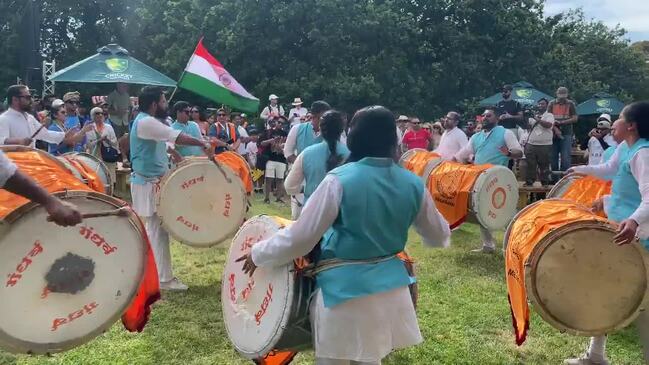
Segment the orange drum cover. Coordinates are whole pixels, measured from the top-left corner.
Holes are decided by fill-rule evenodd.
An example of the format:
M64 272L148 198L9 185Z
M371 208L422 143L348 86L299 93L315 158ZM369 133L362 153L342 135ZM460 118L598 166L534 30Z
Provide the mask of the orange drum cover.
M253 189L253 181L251 173L250 168L246 160L236 152L226 151L215 155L215 159L220 162L224 164L234 172L241 180L244 186L246 193L251 193Z
M644 306L647 286L647 268L644 249L637 243L618 247L612 242L617 227L605 219L592 213L588 207L564 200L552 199L537 202L521 210L507 229L504 240L506 247L506 278L516 340L520 346L525 340L529 323L528 297L545 322L560 330L571 334L591 336L609 333L628 325Z
M591 175L571 174L562 178L552 189L548 194L548 198L559 198L572 201L583 205L590 206L597 200L611 193L612 182L601 179Z
M436 159L441 159L441 156L439 154L422 149L416 148L418 149L412 149L404 153L400 159L399 164L403 167L421 177L424 177L424 173L427 165L431 160Z

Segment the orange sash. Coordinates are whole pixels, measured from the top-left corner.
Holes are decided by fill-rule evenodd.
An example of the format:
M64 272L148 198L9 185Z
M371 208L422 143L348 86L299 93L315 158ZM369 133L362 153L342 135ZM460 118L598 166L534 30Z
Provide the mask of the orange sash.
M241 180L244 186L246 193L251 193L253 189L253 182L248 163L241 156L234 152L230 151L226 151L215 155L215 160L224 164L228 166Z
M433 152L423 151L419 151L412 156L408 160L404 161L404 166L405 168L419 176L423 176L425 168L429 161L435 158L442 158L439 154Z
M525 282L525 265L534 248L547 233L570 222L599 220L604 222L608 220L592 213L587 207L565 200L548 200L537 203L532 207L520 213L515 219L508 233L508 239L505 257L506 278L514 330L517 345L521 345L525 341L529 323L529 310Z
M436 167L427 179L427 187L431 194L435 202L437 208L447 221L452 229L462 224L468 215L470 194L477 177L484 171L493 166L489 164L479 165L466 165L454 162L446 161Z
M611 192L612 182L603 180L593 176L588 175L572 181L572 182L561 198L575 202L583 205L590 206L595 201L599 199L605 195L609 195Z

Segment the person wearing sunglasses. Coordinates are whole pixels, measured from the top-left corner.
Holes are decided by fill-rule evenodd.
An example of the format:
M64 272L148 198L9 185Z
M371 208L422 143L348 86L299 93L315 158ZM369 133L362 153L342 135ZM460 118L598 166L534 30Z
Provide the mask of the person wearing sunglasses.
M199 126L195 122L190 120L190 117L192 109L189 103L183 101L179 101L174 104L173 109L176 119L171 126L174 130L178 130L188 135L197 139L202 139L202 134ZM182 157L195 156L203 156L204 154L202 148L198 146L183 146L179 145L174 148Z
M48 127L49 131L64 132L67 136L60 144L52 143L48 144L48 152L54 156L58 156L71 151L73 147L79 146L83 147L83 143L85 138L86 133L90 131L93 127L92 123L86 123L82 129L77 126L70 129L67 127L68 119L67 109L65 105L58 108L53 109L52 114L52 120Z
M522 158L523 154L522 148L515 134L510 130L498 125L499 121L495 108L489 108L483 113L482 130L471 137L468 144L464 147L455 155L453 159L463 163L467 162L470 156L474 154L474 162L476 165L489 164L507 166L510 160ZM495 241L492 234L487 228L480 226L480 230L482 239L482 247L472 252L495 253Z
M457 112L451 111L442 119L442 125L444 129L437 148L435 152L439 154L445 160L451 160L462 148L468 144L468 138L464 131L457 127L460 120L460 116Z
M410 120L411 127L412 129L406 132L403 137L403 143L407 150L418 148L428 150L429 143L432 141L432 137L431 132L426 130L422 129L422 122L416 117L411 117Z
M209 127L208 136L227 144L224 146L217 146L215 152L217 154L229 150L237 151L241 143L241 137L235 125L230 122L230 118L227 112L224 108L221 108L216 111L216 122Z
M592 130L588 133L589 138L586 144L588 152L588 165L592 166L597 165L603 162L604 151L611 147L617 146L617 144L610 132L611 130L611 118L609 114L602 114L597 120L596 128Z

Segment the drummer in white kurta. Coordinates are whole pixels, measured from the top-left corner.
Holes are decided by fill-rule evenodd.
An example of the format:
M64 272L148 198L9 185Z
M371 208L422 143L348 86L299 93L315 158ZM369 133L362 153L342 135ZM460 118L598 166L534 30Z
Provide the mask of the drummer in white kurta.
M334 258L348 264L319 272L316 277L317 287L310 309L316 360L317 365L380 364L382 359L394 350L415 345L423 341L408 287L410 280L404 265L395 255L404 249L410 225L414 225L424 244L430 247L448 247L450 236L448 224L437 210L430 194L425 188L420 178L395 164L393 158L396 147L396 127L392 113L384 107L368 107L357 112L351 122L352 128L349 136L350 162L331 171L315 191L305 206L300 217L295 223L272 237L253 246L250 253L240 258L245 272L254 272L257 266L276 266L283 265L310 252L322 237L317 265Z
M159 189L160 178L168 171L167 142L178 144L203 147L210 158L213 158L213 150L210 144L187 135L170 127L154 117L165 115L167 108L167 101L161 88L148 86L143 88L139 96L140 112L135 119L129 137L132 169L131 182L131 192L133 209L144 221L146 230L150 240L157 266L160 284L160 288L164 290L186 290L187 286L174 277L172 272L168 233L162 228L160 219L156 213L156 194Z
M455 155L465 146L468 144L468 136L460 129L457 126L459 122L459 113L451 111L446 116L443 121L444 132L441 137L439 145L434 152L438 153L443 160L452 160Z

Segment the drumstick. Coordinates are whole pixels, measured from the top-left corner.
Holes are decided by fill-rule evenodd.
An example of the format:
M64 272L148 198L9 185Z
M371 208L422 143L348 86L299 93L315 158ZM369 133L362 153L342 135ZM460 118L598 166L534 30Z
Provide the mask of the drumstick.
M42 124L37 130L30 138L30 139L34 139L34 138L45 126L45 124Z
M114 210L92 213L85 213L80 216L84 219L93 218L105 217L110 216L122 216L124 217L129 215L131 210L127 207L122 207ZM51 217L47 217L47 221L52 221Z
M230 178L226 175L226 173L218 162L214 159L212 159L212 161L217 167L223 175L227 182L230 183L232 182Z

